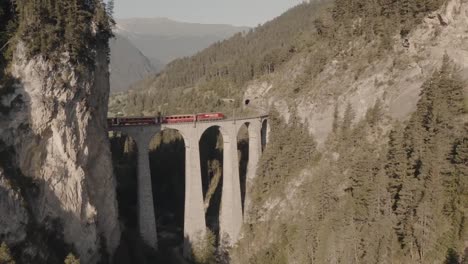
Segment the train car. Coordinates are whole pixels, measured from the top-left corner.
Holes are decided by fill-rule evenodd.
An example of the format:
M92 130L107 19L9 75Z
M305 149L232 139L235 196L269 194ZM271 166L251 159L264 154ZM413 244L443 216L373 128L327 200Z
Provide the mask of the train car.
M163 117L159 115L155 117L122 117L108 118L107 121L109 127L128 126L133 126L156 125L162 123L166 123L170 124L175 123L201 122L206 121L220 120L225 118L224 114L220 113L202 113L194 115L192 114L180 115L172 115Z
M131 117L129 118L109 118L108 120L108 124L110 127L121 126L128 126L147 125L154 125L158 123L158 122L157 118L153 117Z
M196 115L197 121L206 121L217 120L221 120L225 118L225 115L222 113L201 113Z
M170 115L172 116L167 116L163 117L163 123L170 123L168 124L175 123L194 122L196 121L196 115Z

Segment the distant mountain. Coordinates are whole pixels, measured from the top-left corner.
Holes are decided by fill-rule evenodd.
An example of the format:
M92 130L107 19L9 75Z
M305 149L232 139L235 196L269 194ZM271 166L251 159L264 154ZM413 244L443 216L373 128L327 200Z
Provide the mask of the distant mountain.
M110 40L111 56L111 61L110 65L111 73L110 79L111 87L111 93L126 91L131 85L143 79L152 73L153 73L162 68L162 65L154 64L142 54L140 50L133 45L127 38L116 33L114 38Z
M228 25L202 24L178 22L165 18L137 18L133 19L125 19L117 20L116 30L114 30L116 37L110 41L111 51L111 93L116 93L128 90L135 83L145 78L150 74L158 72L164 68L166 64L175 59L192 55L208 47L215 42L228 38L238 32L249 30L247 27L236 27Z
M249 30L249 27L237 27L229 25L217 24L203 24L179 22L164 18L133 18L131 19L117 19L116 32L128 38L147 57L153 62L157 62L166 64L177 58L194 55L196 53L206 48L216 42L230 37L236 33Z

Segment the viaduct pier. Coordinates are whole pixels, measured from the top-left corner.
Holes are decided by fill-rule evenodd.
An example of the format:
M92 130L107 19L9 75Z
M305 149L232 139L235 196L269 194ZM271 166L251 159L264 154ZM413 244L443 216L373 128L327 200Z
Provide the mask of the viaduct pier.
M217 127L223 138L223 179L221 203L221 208L219 218L220 232L219 236L226 244L234 244L238 239L243 221L239 167L239 160L237 146L237 135L243 125L247 125L249 137L249 144L246 183L248 190L255 176L257 165L263 149L268 139L268 116L264 115L254 117L196 122L144 125L132 125L110 126L108 131L119 132L133 138L138 148L138 220L140 233L145 242L153 248L157 248L158 241L157 237L156 218L153 201L153 193L148 152L151 140L158 133L167 129L177 130L183 138L185 145L185 194L184 217L184 254L190 254L190 245L196 243L205 235L206 225L202 183L199 143L204 132L213 127ZM249 194L247 190L245 208L248 208Z

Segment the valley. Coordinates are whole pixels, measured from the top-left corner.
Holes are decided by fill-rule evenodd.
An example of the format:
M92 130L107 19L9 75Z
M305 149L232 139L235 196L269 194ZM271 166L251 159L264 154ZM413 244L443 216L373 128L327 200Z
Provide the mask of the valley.
M283 14L253 28L214 24L183 23L164 18L113 18L114 1L0 0L0 263L103 263L286 264L329 263L468 264L468 4L467 0L375 1L334 0L306 1L288 9ZM203 10L192 6L192 11L220 17L221 7L213 4Z

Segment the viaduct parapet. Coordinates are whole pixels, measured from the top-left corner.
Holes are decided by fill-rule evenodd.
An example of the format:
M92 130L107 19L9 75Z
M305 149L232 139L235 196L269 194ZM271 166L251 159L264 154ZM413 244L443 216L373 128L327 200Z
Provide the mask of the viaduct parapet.
M237 146L237 134L244 124L248 127L249 141L249 150L246 180L246 191L244 207L244 211L247 211L250 203L250 195L249 191L255 176L257 166L262 150L268 139L267 116L249 118L211 121L207 122L198 122L132 126L124 126L110 127L109 131L120 132L133 138L136 143L138 150L138 217L140 234L147 244L157 249L157 242L156 218L154 209L149 158L148 154L150 142L155 135L163 130L170 129L176 130L182 135L185 145L185 197L184 220L184 255L190 255L190 245L198 242L200 238L204 236L206 231L206 225L200 159L199 143L204 132L213 127L218 127L223 139L223 181L220 213L219 217L220 225L220 236L222 242L233 245L238 239L243 221L239 167L239 160Z

